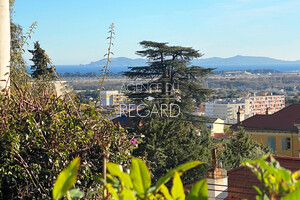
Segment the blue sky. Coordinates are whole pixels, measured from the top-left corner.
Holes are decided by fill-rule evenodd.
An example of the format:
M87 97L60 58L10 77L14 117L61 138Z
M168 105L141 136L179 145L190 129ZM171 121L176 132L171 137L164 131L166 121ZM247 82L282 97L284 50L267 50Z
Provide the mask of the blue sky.
M124 57L137 58L136 51L141 49L138 43L143 40L149 40L163 42L168 42L172 45L190 46L205 54L202 58L217 57L231 57L236 55L263 56L286 60L300 60L300 0L184 0L49 0L16 0L15 7L14 21L22 25L25 32L34 21L38 21L38 26L28 48L32 48L34 41L38 40L51 58L54 64L84 64L101 59L106 52L107 46L108 27L112 22L116 25L113 51L116 57Z

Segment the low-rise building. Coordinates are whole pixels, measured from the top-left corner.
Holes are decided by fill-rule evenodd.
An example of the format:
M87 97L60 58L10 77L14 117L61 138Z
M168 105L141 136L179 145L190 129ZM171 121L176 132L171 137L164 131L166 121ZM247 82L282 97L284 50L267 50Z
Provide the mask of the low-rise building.
M281 110L272 114L258 115L253 116L236 125L243 127L247 133L251 135L251 138L269 147L275 151L278 155L298 157L300 148L300 104L293 104Z
M224 120L217 118L213 119L212 120L212 121L208 123L206 123L206 125L211 131L211 136L215 137L213 136L216 134L224 134L224 129L225 127Z

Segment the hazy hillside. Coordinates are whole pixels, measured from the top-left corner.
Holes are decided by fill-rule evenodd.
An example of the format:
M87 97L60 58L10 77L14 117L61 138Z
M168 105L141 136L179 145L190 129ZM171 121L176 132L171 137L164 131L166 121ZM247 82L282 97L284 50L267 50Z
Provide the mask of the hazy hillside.
M300 70L300 60L294 61L287 61L270 58L266 57L244 56L242 56L238 55L233 57L227 58L220 58L216 57L204 59L193 60L192 63L194 65L198 65L204 67L213 67L218 69L216 70L237 70L258 69L274 69L280 71L291 71Z
M238 55L233 57L227 58L221 58L215 57L211 58L194 60L193 63L197 64L208 65L281 65L286 64L288 65L293 64L300 65L300 60L296 61L287 61L270 58L266 57L245 56Z
M291 71L300 70L300 60L294 61L287 61L270 58L266 57L244 56L237 55L233 57L227 58L211 57L213 58L201 59L193 60L191 64L200 66L205 67L213 67L218 69L216 70L235 70L258 69L274 69L280 71ZM132 59L124 57L119 57L117 58L112 58L109 67L110 71L115 73L125 71L127 71L129 66L143 66L147 65L147 60L140 58L136 59ZM85 72L98 72L106 63L106 59L102 59L86 65L57 65L57 71L61 73L70 72Z

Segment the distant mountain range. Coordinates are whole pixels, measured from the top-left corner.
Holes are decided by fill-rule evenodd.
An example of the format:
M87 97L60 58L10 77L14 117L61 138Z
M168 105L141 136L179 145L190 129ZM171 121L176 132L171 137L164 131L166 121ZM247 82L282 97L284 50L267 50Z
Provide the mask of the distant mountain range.
M300 65L300 60L294 61L287 61L281 60L265 57L245 56L237 55L237 56L226 58L213 57L211 58L194 60L195 64L206 65L218 65L222 66L227 65L235 65L244 66L246 65L251 66L249 65L255 66L259 66L264 65L262 66L269 65Z
M264 69L274 69L280 71L293 71L300 70L300 60L294 61L288 61L280 60L266 57L244 56L238 55L233 57L227 58L212 57L212 58L192 60L191 64L203 67L211 67L216 68L217 71L224 70L231 70ZM109 66L110 72L119 73L117 72L127 71L128 67L143 66L147 66L147 60L139 58L138 59L134 59L123 57L119 57L117 58L112 58ZM60 65L56 66L58 73L73 72L71 73L79 72L83 73L92 72L98 72L106 63L106 59L101 59L101 60L85 65Z

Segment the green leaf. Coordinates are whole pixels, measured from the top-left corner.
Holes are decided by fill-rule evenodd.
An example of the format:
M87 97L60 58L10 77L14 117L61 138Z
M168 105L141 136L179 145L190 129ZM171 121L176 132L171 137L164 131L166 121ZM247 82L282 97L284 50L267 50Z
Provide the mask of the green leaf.
M263 193L260 188L256 187L258 186L253 186L253 188L257 191L260 196L263 194Z
M60 173L54 185L52 194L53 198L53 199L58 200L65 196L67 192L74 184L76 182L78 171L80 164L80 159L81 158L77 157L67 166L67 168Z
M158 191L162 185L168 182L170 178L171 179L172 178L175 172L175 171L176 170L172 169L168 171L167 174L164 175L159 178L156 184L156 191Z
M104 182L103 181L104 184L110 183L114 185L121 185L121 181L116 177L109 174L108 173L106 177L107 177L106 183Z
M207 200L208 198L208 191L207 186L206 179L202 179L193 186L186 200Z
M133 158L132 160L130 176L132 181L134 190L140 195L145 195L148 189L151 185L151 181L150 174L146 165L142 160L137 158Z
M114 200L119 200L119 197L116 191L112 186L112 184L106 184L106 187L109 193L113 196Z
M152 193L156 191L156 187L155 186L151 186L153 187L148 188L147 193L146 191L147 194Z
M179 174L176 170L174 176L173 181L173 185L171 191L171 192L173 199L178 200L185 200L185 195L183 185Z
M103 176L98 175L94 175L93 180L97 183L101 184L105 184L105 180L101 177Z
M130 190L126 188L124 188L120 195L120 199L123 200L136 200L136 198L133 192L133 191Z
M112 163L108 163L107 166L107 168L110 174L114 176L117 176L120 180L122 182L128 187L130 188L134 188L133 187L132 181L130 177L127 173L121 171L119 165Z
M73 188L75 189L71 189L69 192L71 198L83 198L84 196L84 192L80 191L80 189L78 188Z
M178 173L182 173L197 166L201 164L205 164L204 162L198 161L190 161L192 162L188 162L177 167L175 169Z
M300 170L296 171L292 174L293 181L294 180L295 180L299 179L300 175Z
M295 190L292 192L281 198L281 200L299 200L300 194L300 182L298 181L296 185L297 186L296 190Z
M164 196L167 200L173 200L173 198L170 194L168 188L163 184L162 186L161 184L160 191Z
M156 184L156 191L158 191L161 185L167 183L173 176L175 172L176 171L181 174L182 173L201 164L205 164L204 162L198 161L190 161L192 162L188 162L168 171L167 174L159 178Z

